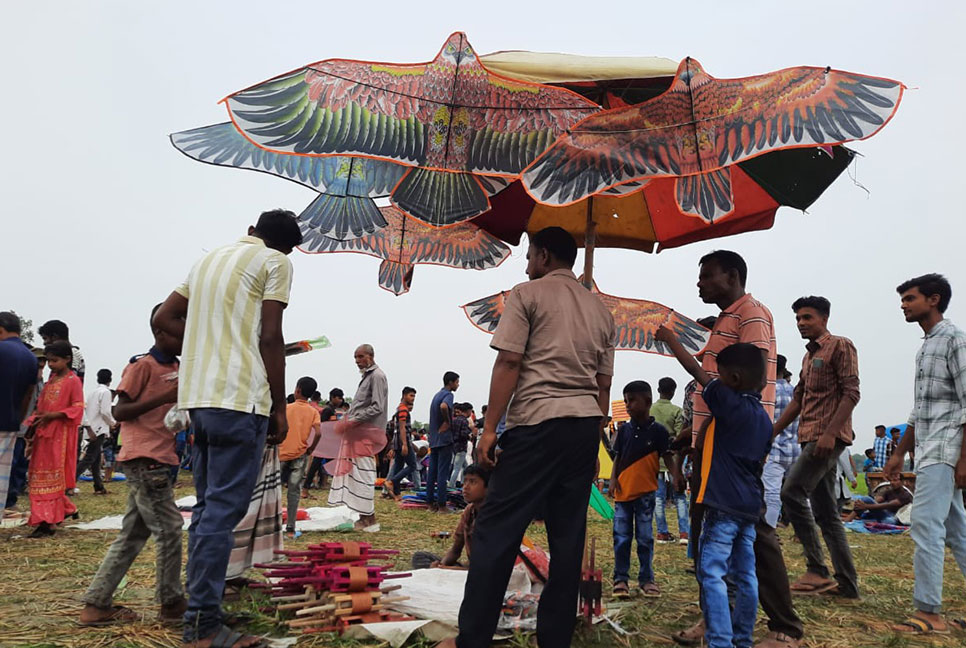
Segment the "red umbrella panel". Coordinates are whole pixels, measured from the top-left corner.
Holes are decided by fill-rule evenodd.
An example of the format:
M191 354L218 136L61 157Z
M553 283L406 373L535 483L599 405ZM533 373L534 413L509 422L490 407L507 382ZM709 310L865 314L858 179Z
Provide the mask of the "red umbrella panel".
M677 338L688 351L695 355L703 351L709 341L711 332L696 322L657 302L613 296L602 293L594 283L591 291L598 296L612 314L615 322L617 335L615 343L618 350L632 350L671 356L669 348L663 343L655 339L656 330L661 326L665 326L674 332ZM461 306L468 318L476 327L488 333L494 333L504 310L509 291L503 291Z
M399 296L409 291L415 264L433 264L456 268L481 270L499 266L510 254L510 248L491 234L471 223L462 223L445 228L436 228L408 215L394 205L380 208L386 226L366 236L347 240L338 240L324 236L307 220L299 220L304 239L299 249L308 253L357 252L384 259L379 268L379 286Z
M683 60L669 89L662 95L639 104L599 112L578 123L523 172L524 186L538 202L559 207L628 183L646 183L656 177L674 177L677 210L713 222L736 211L733 165L769 152L784 149L833 145L871 137L885 126L898 109L904 87L899 81L822 68L796 67L757 76L735 79L717 79L708 74L695 59Z
M464 33L456 32L447 39L437 56L429 63L404 64L332 59L316 62L228 96L224 101L235 128L256 146L283 155L308 156L344 155L369 157L409 167L390 195L393 202L413 216L440 227L475 217L489 208L489 196L501 189L577 121L599 110L599 105L570 90L517 80L490 72L479 60Z

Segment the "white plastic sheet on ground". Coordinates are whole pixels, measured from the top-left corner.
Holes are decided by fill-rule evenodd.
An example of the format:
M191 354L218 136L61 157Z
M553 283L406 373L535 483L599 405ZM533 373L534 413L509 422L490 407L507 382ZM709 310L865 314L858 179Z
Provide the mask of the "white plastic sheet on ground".
M359 518L358 514L344 506L330 508L316 507L305 509L309 516L309 520L300 520L296 522L296 529L303 532L312 531L327 531L335 529L343 525L352 525ZM101 517L92 521L71 525L70 528L81 530L121 530L123 514ZM195 496L185 496L175 501L178 508L191 507L197 502ZM187 529L190 522L190 514L186 514L183 529Z

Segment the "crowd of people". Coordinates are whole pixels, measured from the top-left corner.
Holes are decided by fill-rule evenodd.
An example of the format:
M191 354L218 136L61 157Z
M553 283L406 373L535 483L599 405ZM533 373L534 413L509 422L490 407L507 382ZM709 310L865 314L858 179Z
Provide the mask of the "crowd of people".
M395 411L390 410L387 378L368 343L353 351L361 379L350 402L337 387L324 403L316 380L304 376L287 395L282 321L293 278L288 253L302 241L293 213L279 210L263 213L245 238L202 256L179 287L149 313L153 345L127 365L112 400L110 371L100 371L84 412L84 359L61 321L42 326L43 351L24 345L17 315L0 312L0 498L10 509L29 483L31 536L46 537L77 510L70 497L80 472L91 470L95 492L105 492L99 463L119 424L122 432L116 463L123 469L129 493L123 525L84 595L83 626L133 621L135 612L113 603L113 593L149 537L157 541L159 617L183 622L183 641L194 648L257 646L261 640L229 629L221 605L225 589L265 548L280 519L262 520L258 495L280 481L287 485L286 531L294 536L299 500L332 475L327 502L357 512L357 528L376 532L376 478L385 476L383 495L398 499L404 479L424 489L429 508L446 514L450 489L461 484L467 504L442 565L456 565L472 546L457 635L440 646L489 646L524 533L534 519L544 520L552 555L538 614L536 638L540 647L568 646L573 633L589 500L602 438L615 455L608 491L614 502L614 596L630 595L630 550L637 540L639 592L647 598L662 595L652 568L655 517L658 541L669 541L664 499L673 499L680 536L693 560L702 618L672 637L684 645L750 646L759 604L767 617L768 633L756 646L775 648L801 645L806 630L794 607L793 593L858 598L862 589L841 516L841 476L854 436L850 415L861 397L856 346L828 329L832 304L823 297L805 296L789 304L806 348L795 386L777 347L772 311L746 291L749 270L739 254L721 249L699 259L699 298L718 307L707 346L696 360L666 327L656 333L694 380L684 388L683 408L671 403L678 385L666 377L657 382L657 400L647 380L634 380L621 389L630 419L607 435L616 327L608 310L572 273L578 247L566 230L550 227L530 236L528 280L512 289L491 343L495 356L486 411L477 420L471 404L455 402L461 376L449 370L431 401L427 438L412 428L416 389L405 387ZM889 488L855 502L853 516L884 521L910 500L899 478L905 456L915 450L916 494L911 510L915 584L912 616L894 626L896 632L931 633L966 624L941 616L944 544L949 546L966 576L966 519L961 490L966 484L966 335L943 316L952 295L948 281L936 274L913 278L897 288L904 317L926 333L916 361L915 404L906 429L892 448L876 444L865 454L888 478ZM197 497L188 531L186 578L182 587L182 518L175 504L172 475L182 461L172 426L190 420L190 463ZM775 529L784 515L803 549L807 570L791 583ZM334 420L355 449L337 457L326 446L326 429ZM78 435L82 425L88 444L81 456Z

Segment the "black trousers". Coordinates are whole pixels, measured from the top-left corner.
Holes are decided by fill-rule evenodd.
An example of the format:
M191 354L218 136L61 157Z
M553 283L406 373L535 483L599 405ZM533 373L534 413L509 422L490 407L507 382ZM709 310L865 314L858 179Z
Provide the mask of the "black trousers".
M551 559L548 581L541 595L538 609L537 640L540 648L562 648L570 645L576 619L577 602L586 528L586 515L597 456L600 417L552 419L533 426L520 426L506 431L499 442L502 452L489 482L486 499L478 515L472 538L472 553L459 620L458 648L489 648L497 625L507 584L525 531L538 512L543 509Z
M94 490L98 492L105 490L101 476L102 450L106 435L101 435L89 441L84 454L77 465L75 479L80 477L85 470L90 469L93 478Z
M768 627L770 631L783 633L800 640L804 636L803 624L794 609L786 567L776 531L760 517L756 525L756 536L754 547L759 593L759 603L768 618ZM691 480L691 542L699 543L705 506L694 501L700 488L701 462L700 452L695 450L693 456L693 470ZM699 554L697 543L694 552L696 562Z
M324 469L324 459L317 457L312 457L311 462L303 482L303 488L308 489L313 483L318 475L319 487L324 486L326 478L326 473Z

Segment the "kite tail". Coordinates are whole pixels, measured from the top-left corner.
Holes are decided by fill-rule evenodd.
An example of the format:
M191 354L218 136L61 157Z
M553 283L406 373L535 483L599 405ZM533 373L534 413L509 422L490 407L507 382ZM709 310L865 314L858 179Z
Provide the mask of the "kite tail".
M386 222L375 202L370 197L339 196L332 194L322 194L311 203L299 216L299 220L307 224L309 228L327 237L342 240L358 238L372 233L385 226Z
M683 213L697 216L710 223L733 212L734 208L734 200L731 181L731 173L729 169L725 168L708 172L676 178L676 197L678 206Z
M487 211L490 207L487 193L473 174L436 171L426 169L414 168L407 173L393 192L392 199L397 206L409 213L434 226L440 227L461 222Z
M393 293L398 296L407 293L410 289L414 267L414 265L399 263L387 260L385 260L380 264L379 273L379 283L380 287Z

